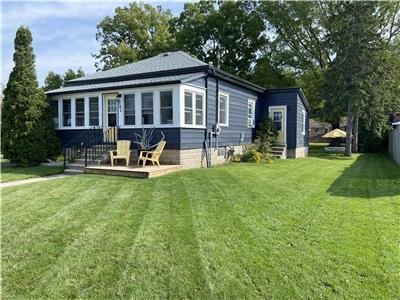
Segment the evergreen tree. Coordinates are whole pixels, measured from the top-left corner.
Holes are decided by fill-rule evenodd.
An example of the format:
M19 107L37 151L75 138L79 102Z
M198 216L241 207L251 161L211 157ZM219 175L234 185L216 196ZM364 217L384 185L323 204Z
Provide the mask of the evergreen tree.
M2 126L1 135L2 139L1 148L4 156L14 162L18 162L25 166L30 165L35 165L43 161L50 155L54 155L56 151L58 141L55 135L54 125L44 91L38 87L38 84L35 71L35 58L31 44L32 42L32 36L30 30L26 27L20 27L17 31L14 43L15 47L15 52L13 58L15 65L10 75L4 94L2 114Z
M337 14L331 19L332 25L331 27L332 31L329 38L336 52L336 57L332 65L327 74L328 81L326 87L329 95L339 110L346 110L347 122L346 128L347 134L345 156L351 156L352 152L352 135L357 139L358 133L358 118L367 115L368 109L371 107L384 110L379 92L383 83L381 79L385 71L381 68L384 64L384 56L382 40L379 33L379 20L376 16L377 4L373 2L344 2L338 4Z
M62 76L52 71L50 71L47 76L44 82L43 90L46 91L48 91L60 88L63 84L63 80Z

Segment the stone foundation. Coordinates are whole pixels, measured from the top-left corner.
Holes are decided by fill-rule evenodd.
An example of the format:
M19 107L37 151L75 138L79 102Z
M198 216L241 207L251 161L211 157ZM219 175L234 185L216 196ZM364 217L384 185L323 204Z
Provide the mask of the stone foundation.
M300 147L296 148L288 148L286 151L286 157L289 158L302 158L308 156L308 147Z

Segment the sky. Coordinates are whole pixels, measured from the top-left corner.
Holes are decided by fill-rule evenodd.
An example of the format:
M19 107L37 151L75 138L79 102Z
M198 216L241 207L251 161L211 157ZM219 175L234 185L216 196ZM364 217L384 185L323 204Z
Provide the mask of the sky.
M36 57L36 70L39 84L42 85L48 72L53 71L60 74L71 68L75 70L82 67L86 74L95 72L95 60L91 54L98 52L101 44L95 40L96 26L106 15L113 16L116 6L126 6L130 1L119 1L93 0L79 1L74 0L66 1L55 1L51 2L42 0L34 1L0 1L1 19L1 65L0 83L5 85L13 67L14 39L17 28L22 25L30 27L33 38L33 46ZM175 16L183 10L184 2L180 1L144 1L154 5L160 5L164 8L169 8Z

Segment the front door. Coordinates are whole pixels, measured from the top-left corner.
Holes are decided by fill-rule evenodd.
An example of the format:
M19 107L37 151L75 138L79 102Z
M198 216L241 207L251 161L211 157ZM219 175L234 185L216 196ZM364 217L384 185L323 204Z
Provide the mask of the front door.
M115 141L117 136L117 132L119 123L118 124L119 118L119 100L117 97L117 92L112 94L104 94L103 98L104 100L104 110L105 114L104 119L104 137L105 141Z
M286 112L285 108L279 107L270 107L270 116L274 123L276 129L278 133L276 141L278 143L286 143Z

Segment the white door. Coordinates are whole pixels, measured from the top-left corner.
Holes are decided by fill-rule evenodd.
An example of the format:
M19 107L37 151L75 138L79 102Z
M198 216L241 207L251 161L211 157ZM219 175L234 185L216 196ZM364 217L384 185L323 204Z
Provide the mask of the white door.
M270 107L270 116L274 123L276 129L278 133L276 141L278 143L285 143L286 145L286 107Z

